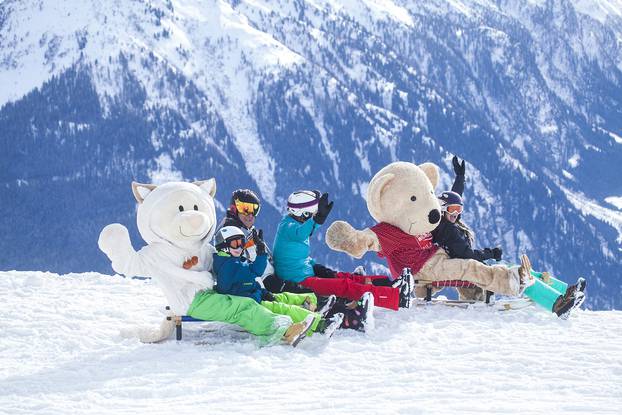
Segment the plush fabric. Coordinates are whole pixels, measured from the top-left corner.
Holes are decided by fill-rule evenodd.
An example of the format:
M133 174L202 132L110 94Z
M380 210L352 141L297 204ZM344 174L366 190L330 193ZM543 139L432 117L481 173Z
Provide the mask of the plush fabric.
M137 221L139 232L148 245L136 252L132 246L127 228L117 223L106 226L100 234L98 243L101 250L110 258L114 271L129 277L136 276L152 277L162 289L173 311L177 314L185 315L198 290L213 288L213 279L210 270L214 248L209 244L214 232L216 221L213 197L216 187L215 180L194 183L172 182L160 186L133 184L133 190L139 204L137 212ZM199 261L190 269L183 269L182 264L195 255ZM179 206L183 206L184 210L180 211Z
M369 214L381 225L360 231L343 221L337 221L330 225L326 234L326 242L331 249L348 253L352 256L359 258L369 251L384 253L387 257L393 276L401 271L400 266L411 266L416 278L434 281L450 279L464 279L482 287L501 294L516 295L519 291L519 278L517 270L509 270L502 267L490 267L473 260L459 259L450 259L444 251L431 248L426 243L421 244L438 225L441 218L440 205L434 191L439 179L438 169L433 163L425 163L418 166L407 162L396 162L383 167L370 181L367 194L367 203ZM401 235L396 242L385 229L392 229L391 235Z

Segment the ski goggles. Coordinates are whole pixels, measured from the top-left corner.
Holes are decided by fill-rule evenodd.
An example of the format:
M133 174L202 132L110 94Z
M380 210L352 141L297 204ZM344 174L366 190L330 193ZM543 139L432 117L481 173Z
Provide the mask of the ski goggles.
M230 240L228 244L230 248L235 249L242 248L244 245L244 239L241 238Z
M250 202L243 202L236 199L235 202L235 207L238 214L241 214L245 216L251 215L251 214L255 216L259 213L260 208L259 204Z
M452 215L457 215L461 214L463 210L463 206L454 204L455 205L450 205L444 206L443 210Z

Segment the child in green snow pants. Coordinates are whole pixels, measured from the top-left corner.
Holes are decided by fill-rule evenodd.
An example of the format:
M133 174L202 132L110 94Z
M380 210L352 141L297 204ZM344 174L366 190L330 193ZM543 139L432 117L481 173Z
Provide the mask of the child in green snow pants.
M251 298L222 294L209 290L200 290L195 296L186 314L199 320L214 321L236 324L257 337L261 346L265 346L278 343L292 323L292 319L288 316L274 313Z

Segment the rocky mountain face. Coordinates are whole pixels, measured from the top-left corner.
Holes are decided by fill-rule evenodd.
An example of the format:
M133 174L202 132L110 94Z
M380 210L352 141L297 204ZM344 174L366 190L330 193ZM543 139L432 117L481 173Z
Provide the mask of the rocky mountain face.
M108 223L119 222L129 226L136 249L143 244L135 227L135 205L129 182L153 182L217 177L221 216L233 189L244 186L257 190L266 203L257 222L271 240L289 192L303 187L328 191L336 203L329 220L346 219L358 228L373 225L364 201L366 185L375 172L390 161L436 162L444 172L439 191L452 186L451 155L467 159L466 220L477 233L477 246L501 246L509 260L526 251L537 269L550 270L568 282L581 275L588 279L588 306L605 310L622 306L622 4L619 0L480 1L383 0L313 1L86 0L80 1L0 0L0 233L0 269L111 272L108 259L97 249L97 233ZM317 261L349 270L356 262L325 247L322 233L313 236L312 247ZM369 253L364 259L370 269L382 269L383 260Z

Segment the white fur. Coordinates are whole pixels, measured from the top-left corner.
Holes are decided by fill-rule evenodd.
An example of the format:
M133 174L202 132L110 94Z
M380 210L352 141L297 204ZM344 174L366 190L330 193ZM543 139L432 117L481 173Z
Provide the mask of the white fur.
M212 254L215 250L209 243L215 230L216 218L213 196L216 188L214 179L195 183L173 182L158 186L133 184L134 193L139 201L137 220L139 232L148 245L136 252L132 246L127 229L122 225L117 223L106 226L99 235L99 248L110 258L114 271L129 277L136 276L146 276L154 278L163 291L174 313L180 315L186 313L197 291L213 288L213 279L211 274ZM196 255L200 261L189 271L183 268L184 261ZM183 205L183 212L178 208Z

